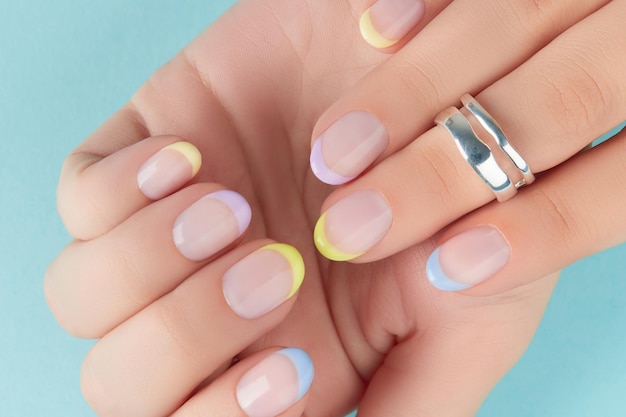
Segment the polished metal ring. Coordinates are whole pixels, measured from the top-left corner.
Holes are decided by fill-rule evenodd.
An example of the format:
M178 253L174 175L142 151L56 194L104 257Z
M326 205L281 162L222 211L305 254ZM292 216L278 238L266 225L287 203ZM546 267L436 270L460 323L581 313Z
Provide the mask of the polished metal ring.
M529 185L536 179L528 164L525 160L509 142L502 129L492 116L469 94L465 94L461 97L461 101L465 107L478 121L481 125L494 139L500 148L509 158L522 175L522 179L515 184L517 189L524 185Z
M453 139L457 147L464 158L485 183L490 187L500 202L506 201L512 197L517 193L517 187L512 182L508 175L498 164L489 146L480 139L465 116L456 107L450 107L442 112L436 117L435 122L440 126L446 129Z

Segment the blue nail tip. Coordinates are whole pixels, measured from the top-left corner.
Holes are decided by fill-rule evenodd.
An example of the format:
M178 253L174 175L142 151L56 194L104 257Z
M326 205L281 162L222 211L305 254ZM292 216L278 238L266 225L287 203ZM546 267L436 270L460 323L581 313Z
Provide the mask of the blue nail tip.
M313 363L309 355L304 350L296 348L286 348L276 352L286 356L291 360L295 367L298 375L299 387L297 400L301 399L309 389L314 377L314 370Z
M436 248L427 260L426 269L427 278L433 286L443 291L458 291L470 288L470 286L468 285L458 283L449 278L442 270L439 259L439 252L440 248Z

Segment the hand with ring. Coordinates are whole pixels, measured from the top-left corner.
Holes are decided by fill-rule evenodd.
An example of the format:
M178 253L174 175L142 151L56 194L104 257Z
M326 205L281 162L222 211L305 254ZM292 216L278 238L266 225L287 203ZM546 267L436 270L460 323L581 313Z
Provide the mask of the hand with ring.
M404 58L434 53L427 44L412 45L431 32L454 57L482 40L471 38L482 27L479 12L463 24L466 12L475 10L475 1L435 1L405 16L422 20L406 30L426 29L390 59L361 40L357 31L347 37L346 24L356 27L365 2L250 0L236 5L148 80L132 99L67 158L59 185L59 211L74 240L50 265L45 282L47 299L60 324L76 336L99 338L85 360L80 380L85 397L99 415L136 417L222 415L247 417L342 415L358 405L360 416L472 416L493 386L517 360L533 336L557 276L538 279L547 268L533 263L513 277L526 285L486 297L440 291L429 284L425 264L437 241L426 236L471 208L492 200L494 195L461 155L449 133L440 126L414 142L410 140L429 127L439 111L467 92L475 92L528 57L544 42L527 36L507 45L500 33L493 37L502 49L487 48L460 65L458 77L446 78L452 66L433 60L430 74ZM319 255L313 242L314 226L330 188L317 181L309 169L309 139L312 126L333 102L316 127L316 138L324 132L320 151L324 167L347 179L374 163L374 169L332 194L324 205L323 239L330 243L343 230L331 227L342 207L352 215L340 226L357 232L346 243L362 241L363 263L331 262ZM370 130L388 135L380 152L373 152L365 140L359 169L349 163L345 170L332 162L332 132L353 132L355 118L361 137ZM533 153L518 140L519 129L496 108L485 91L475 98L504 129L511 144L537 173L545 169L539 162L546 148ZM394 62L416 69L405 82L417 81L418 90L398 89L376 96L372 77L390 69ZM511 9L490 17L495 25L504 16L520 18L518 32L551 23L563 32L566 22L538 12L528 23ZM484 211L519 205L531 191L550 183L547 175L506 203ZM358 226L372 219L369 225L387 235L377 243ZM458 30L449 35L449 25L434 24L457 15ZM458 172L463 181L451 181L438 166ZM393 119L393 110L412 109L410 116ZM348 205L331 204L348 195L359 196ZM365 106L367 98L387 101L377 108ZM347 122L329 128L342 114L351 114ZM437 71L449 91L438 93ZM482 58L485 68L463 75ZM562 8L566 16L589 6ZM338 252L350 253L351 247L338 245ZM378 25L372 9L370 30ZM478 235L488 239L490 232L480 229ZM379 227L394 219L391 230ZM505 60L515 50L523 56ZM472 115L461 113L479 129ZM300 283L303 262L307 276ZM518 174L511 165L504 172Z
M582 154L581 149L626 120L626 33L622 23L626 15L626 2L605 0L548 2L520 0L502 2L397 0L379 0L372 5L362 4L361 30L365 41L382 52L395 53L355 85L322 115L314 130L310 166L323 183L344 184L326 199L316 229L316 243L322 254L331 259L363 263L384 258L421 242L450 223L428 261L428 278L440 290L463 290L472 295L498 294L562 268L580 258L626 241L626 192L622 192L626 174L624 162L625 132ZM420 20L428 9L443 9L416 35L414 25L425 25ZM355 209L367 214L354 216Z

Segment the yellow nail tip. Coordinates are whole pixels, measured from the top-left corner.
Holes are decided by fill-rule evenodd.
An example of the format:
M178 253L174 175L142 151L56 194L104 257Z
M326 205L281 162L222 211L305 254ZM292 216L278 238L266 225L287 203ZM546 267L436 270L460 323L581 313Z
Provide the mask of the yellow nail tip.
M374 27L371 18L370 13L370 9L367 9L362 15L360 19L360 28L361 34L365 41L375 48L382 49L389 47L397 43L397 40L391 40L383 37Z
M290 245L281 243L274 243L262 247L261 250L273 250L281 254L288 262L291 268L293 276L293 283L292 288L288 296L289 299L298 291L303 281L305 273L305 268L303 259L299 251L294 247Z
M319 252L325 257L331 260L338 261L348 261L354 259L363 254L364 253L353 254L347 253L339 250L330 244L327 238L325 229L326 213L324 213L319 219L314 230L314 242Z
M192 178L198 173L202 163L202 157L200 151L192 144L188 142L181 141L170 144L162 149L165 150L172 150L176 151L180 153L190 162L192 169Z

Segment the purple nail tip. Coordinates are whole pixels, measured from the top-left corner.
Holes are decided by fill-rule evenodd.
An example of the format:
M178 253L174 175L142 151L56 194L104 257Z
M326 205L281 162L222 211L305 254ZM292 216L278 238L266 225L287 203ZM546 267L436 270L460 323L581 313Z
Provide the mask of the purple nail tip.
M245 232L249 225L251 220L251 209L248 203L242 195L230 190L220 190L207 195L206 198L214 198L220 201L229 207L237 220L239 228L239 235L241 235Z
M334 185L340 185L349 182L356 177L346 177L338 174L331 170L326 164L323 158L321 146L322 139L315 140L315 142L311 151L310 160L310 166L315 176L321 181L327 184Z

